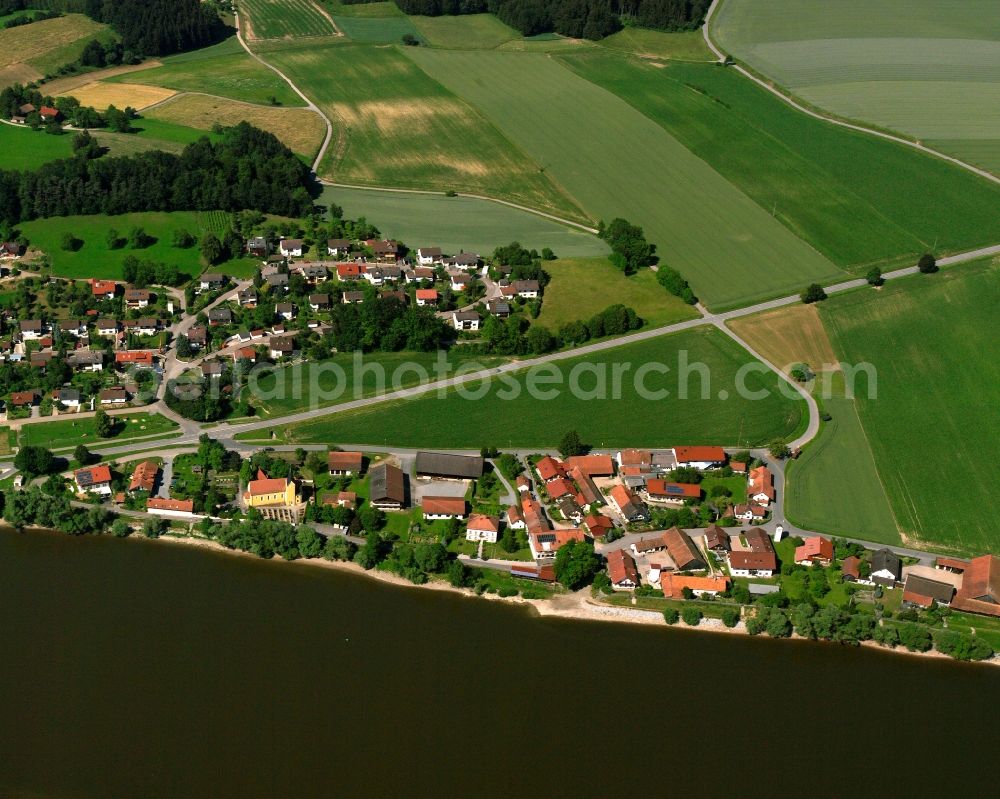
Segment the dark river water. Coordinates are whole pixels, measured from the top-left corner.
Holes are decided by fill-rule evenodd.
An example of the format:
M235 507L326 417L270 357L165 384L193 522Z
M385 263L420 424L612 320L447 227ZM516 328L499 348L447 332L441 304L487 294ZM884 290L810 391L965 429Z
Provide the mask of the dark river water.
M19 797L588 796L745 796L952 795L997 795L997 721L1000 710L1000 669L902 657L832 646L749 639L662 628L538 619L518 608L446 594L390 586L314 567L262 562L170 544L2 531L0 549L0 797Z

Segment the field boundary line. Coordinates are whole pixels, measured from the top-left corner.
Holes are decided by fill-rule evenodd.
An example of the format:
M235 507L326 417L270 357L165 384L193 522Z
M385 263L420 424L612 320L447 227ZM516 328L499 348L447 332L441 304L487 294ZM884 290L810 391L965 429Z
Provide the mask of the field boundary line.
M1000 177L992 173L916 141L859 124L839 119L835 117L812 110L787 93L757 76L738 63L733 63L729 66L797 110L813 118L852 130L904 145L948 162L999 185ZM719 63L725 63L727 56L713 41L709 33L710 21L722 0L713 0L706 14L702 29L706 44L716 56Z

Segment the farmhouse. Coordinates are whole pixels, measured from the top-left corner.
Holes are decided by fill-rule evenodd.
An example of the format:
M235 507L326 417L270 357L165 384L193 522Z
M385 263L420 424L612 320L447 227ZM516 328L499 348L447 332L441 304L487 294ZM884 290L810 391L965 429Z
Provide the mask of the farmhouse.
M565 477L565 471L562 464L557 460L550 456L544 456L537 462L535 466L540 478L545 483L560 477Z
M66 358L66 362L75 372L83 372L87 371L94 372L103 371L104 352L100 351L96 351L81 349L69 353Z
M246 240L246 250L249 255L256 258L266 258L270 253L270 246L268 240L264 237L253 237Z
M720 557L725 558L730 548L730 538L728 534L716 524L712 524L706 529L705 538L705 545L706 549L710 550Z
M482 476L484 469L484 459L480 456L469 456L422 451L417 453L415 468L417 476L426 477L435 477L455 479L477 479Z
M634 558L624 549L620 549L607 553L607 568L612 587L616 590L631 590L639 586L640 579Z
M422 517L427 520L464 518L466 514L466 503L464 498L433 496L423 496L422 501Z
M665 598L678 598L684 596L684 590L688 589L696 596L715 596L729 588L729 578L723 575L705 576L688 576L675 574L667 572L661 572L660 579L660 587Z
M126 307L130 309L138 309L147 307L151 299L151 292L147 289L129 288L125 288L124 296Z
M872 582L887 587L894 587L902 575L901 559L889 549L884 548L871 554L871 571L870 578Z
M329 474L333 476L346 476L357 475L361 473L363 468L363 455L361 452L347 451L332 451L328 453L328 466Z
M1000 616L1000 559L992 555L983 555L972 560L963 574L962 583L952 603L953 607L959 610L993 616Z
M167 515L190 516L194 516L194 501L190 499L186 500L157 498L159 497L152 497L147 500L146 507L147 512L159 515Z
M525 527L529 533L550 530L551 525L539 503L529 496L525 496L522 501L521 509Z
M482 541L490 543L496 543L499 531L499 520L497 517L481 514L472 514L469 518L466 533L466 539L470 541Z
M774 501L775 497L775 493L773 475L766 466L762 465L751 470L749 474L748 483L748 490L747 494L749 499L761 505L765 506Z
M663 536L667 552L678 571L696 571L706 569L707 565L690 536L685 533L675 526L665 531Z
M732 551L728 553L728 562L731 576L754 577L771 577L777 569L777 556L772 542L766 531L758 527L750 529L735 541L731 540Z
M955 593L955 588L951 584L934 580L915 574L909 574L905 580L902 600L904 604L928 608L936 603L942 605L949 605Z
M90 279L92 297L99 300L113 299L117 292L117 283L112 280L104 280Z
M79 493L93 493L103 495L110 495L112 478L110 467L104 464L75 471L74 477Z
M576 528L571 529L545 530L529 534L529 546L532 556L536 560L550 558L554 558L559 549L571 541L583 542L587 539L583 530Z
M404 507L406 500L406 480L405 473L397 467L387 463L380 463L370 469L369 503L374 507L383 510L398 510Z
M279 243L279 250L282 256L287 257L301 257L303 253L304 241L300 239L281 239Z
M568 470L577 469L589 477L606 477L614 475L614 463L611 455L591 454L593 455L571 456L565 459L564 464Z
M673 447L672 452L678 466L692 467L701 470L719 467L724 465L726 461L726 455L722 447L710 446L691 446L687 447Z
M152 493L154 489L157 477L159 476L160 470L159 465L154 461L143 461L136 466L133 472L128 489L129 493L134 493L140 491L144 491L148 493Z
M821 536L812 536L805 539L802 545L796 548L794 556L795 562L799 565L810 565L817 564L828 567L834 558L834 547L832 541Z
M507 526L517 530L525 529L526 525L520 509L516 506L512 505L507 510L505 514L505 519Z
M604 538L614 527L612 520L602 514L590 514L584 518L582 523L591 536L595 538Z

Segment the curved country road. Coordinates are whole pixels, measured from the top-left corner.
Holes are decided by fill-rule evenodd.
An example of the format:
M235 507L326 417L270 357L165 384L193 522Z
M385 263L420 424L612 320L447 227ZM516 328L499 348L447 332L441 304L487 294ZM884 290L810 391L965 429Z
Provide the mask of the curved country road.
M899 136L816 112L800 103L790 96L758 77L742 66L735 63L729 66L797 110L813 118L849 129L877 137L907 146L946 161L995 183L1000 184L1000 177L966 162L919 143ZM711 20L721 0L713 0L705 16L705 21L702 27L703 36L707 45L720 62L724 62L727 56L712 40L709 31Z

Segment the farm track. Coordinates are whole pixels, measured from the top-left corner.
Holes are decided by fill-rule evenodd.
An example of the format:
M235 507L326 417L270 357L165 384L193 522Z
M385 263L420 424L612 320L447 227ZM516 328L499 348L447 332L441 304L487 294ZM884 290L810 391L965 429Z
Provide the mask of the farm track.
M754 74L749 70L734 62L731 67L750 80L774 95L795 109L813 118L852 130L904 145L953 164L963 169L1000 185L1000 177L988 171L920 143L893 134L817 112L807 107L788 94ZM706 44L720 62L724 62L727 56L713 41L709 32L711 20L721 0L713 0L706 14L702 30Z

